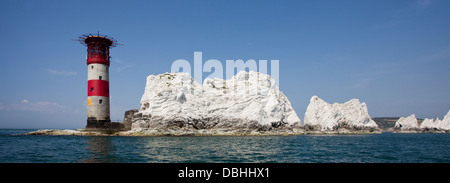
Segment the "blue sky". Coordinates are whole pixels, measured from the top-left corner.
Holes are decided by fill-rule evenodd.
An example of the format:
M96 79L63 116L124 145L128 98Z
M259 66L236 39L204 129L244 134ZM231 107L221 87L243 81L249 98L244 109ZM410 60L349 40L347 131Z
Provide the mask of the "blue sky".
M0 5L0 31L1 35L0 54L0 128L83 128L86 123L87 68L85 57L87 48L72 40L84 33L102 33L112 36L125 45L111 49L112 61L110 71L111 119L121 121L125 110L138 108L148 75L169 72L173 61L183 59L193 62L193 51L202 51L204 60L215 59L224 62L228 59L280 60L280 88L290 100L298 115L302 120L311 96L316 95L330 103L347 101L355 97L366 103L371 117L394 116L407 116L414 113L420 118L442 118L450 108L450 0L393 0L291 1L124 1L29 1L1 0Z

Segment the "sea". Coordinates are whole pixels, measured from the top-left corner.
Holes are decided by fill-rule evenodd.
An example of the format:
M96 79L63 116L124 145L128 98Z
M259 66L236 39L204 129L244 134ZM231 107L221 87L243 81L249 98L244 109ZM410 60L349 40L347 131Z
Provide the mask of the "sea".
M96 136L30 136L21 134L38 129L0 129L0 163L311 163L450 163L450 134L401 134L386 132L379 134L355 135L309 135L287 136L204 136L198 137L192 136L174 137L170 136L154 137L135 137L113 136L102 137Z

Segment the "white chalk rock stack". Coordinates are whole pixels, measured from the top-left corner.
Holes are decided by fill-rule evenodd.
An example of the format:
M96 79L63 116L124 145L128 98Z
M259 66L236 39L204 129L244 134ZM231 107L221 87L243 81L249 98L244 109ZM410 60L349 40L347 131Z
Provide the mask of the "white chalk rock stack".
M283 127L300 126L301 122L288 99L277 87L274 80L268 75L252 71L248 72L242 71L228 80L224 80L216 78L212 79L206 78L203 85L197 83L188 73L169 73L148 76L144 94L141 99L141 108L138 113L133 116L132 131L139 131L157 129L165 129L169 128L174 129L188 128L195 129L214 129L218 128L231 129L269 130L273 128Z
M444 116L443 120L439 120L439 118L435 119L437 120L427 118L421 123L420 128L422 130L428 132L446 131L450 131L450 109L447 114Z
M358 99L353 99L349 101L342 104L339 103L329 104L318 97L314 96L310 99L310 103L307 108L304 119L304 124L305 128L315 131L336 131L344 129L346 130L355 131L365 130L372 131L377 131L378 127L376 123L372 120L368 113L367 107L365 103L361 103Z
M397 131L418 131L420 130L418 121L414 114L411 115L407 117L403 117L399 118L399 119L395 124L394 129Z
M439 123L440 121L438 117L436 120L436 121L433 119L425 118L421 124L420 127L420 129L432 129L437 128L441 125Z

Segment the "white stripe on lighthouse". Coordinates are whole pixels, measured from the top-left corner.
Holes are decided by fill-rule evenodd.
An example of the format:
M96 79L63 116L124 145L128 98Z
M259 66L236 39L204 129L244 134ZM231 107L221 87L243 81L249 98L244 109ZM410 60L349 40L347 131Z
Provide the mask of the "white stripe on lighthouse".
M110 101L109 97L97 96L89 96L88 99L88 107L87 105L88 111L88 117L94 117L98 120L109 120L110 118ZM90 100L90 104L89 102Z
M88 67L88 80L102 80L109 81L109 75L108 66L103 64L89 64Z

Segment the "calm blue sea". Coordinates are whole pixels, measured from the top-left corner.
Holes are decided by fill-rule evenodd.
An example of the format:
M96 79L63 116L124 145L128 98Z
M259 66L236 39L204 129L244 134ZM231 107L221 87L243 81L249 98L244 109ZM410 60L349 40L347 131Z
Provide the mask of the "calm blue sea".
M402 134L386 133L374 135L314 135L292 136L251 136L195 137L94 137L72 136L26 136L18 134L35 130L0 129L0 163L56 163L115 162L139 163L146 162L219 162L242 163L246 162L285 163L319 163L342 162L361 163L359 162L382 163L450 163L450 134Z

